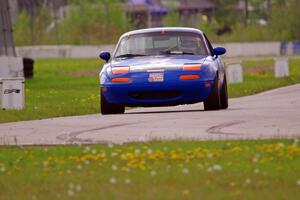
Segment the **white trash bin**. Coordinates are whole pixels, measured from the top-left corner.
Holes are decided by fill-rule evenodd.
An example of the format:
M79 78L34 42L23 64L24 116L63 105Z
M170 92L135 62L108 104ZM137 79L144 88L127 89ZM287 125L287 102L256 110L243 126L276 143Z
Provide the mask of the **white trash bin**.
M24 108L24 81L25 81L23 77L1 78L0 76L0 108L5 109L16 109L20 110Z

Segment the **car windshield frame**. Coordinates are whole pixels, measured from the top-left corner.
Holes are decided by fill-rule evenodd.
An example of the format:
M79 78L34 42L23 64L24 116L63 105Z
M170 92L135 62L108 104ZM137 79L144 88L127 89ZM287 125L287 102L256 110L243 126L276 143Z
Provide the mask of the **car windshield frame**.
M120 59L137 57L158 56L172 56L177 55L175 56L185 55L204 56L208 56L209 54L203 35L199 33L183 31L156 31L158 32L139 33L126 35L120 38L113 56L113 59ZM134 52L130 52L129 47L131 45L124 43L128 41L138 43L134 41L140 38L144 39L145 47L147 46L146 42L153 46L150 48L139 49L145 52L138 51ZM163 46L163 42L177 42L176 46ZM184 41L185 45L189 45L193 48L194 52L192 52L188 48L183 46ZM123 53L121 51L122 45L128 45L123 48L127 48L127 52ZM184 48L188 49L189 50L184 50ZM139 41L138 45L141 43ZM145 53L146 51L150 52Z

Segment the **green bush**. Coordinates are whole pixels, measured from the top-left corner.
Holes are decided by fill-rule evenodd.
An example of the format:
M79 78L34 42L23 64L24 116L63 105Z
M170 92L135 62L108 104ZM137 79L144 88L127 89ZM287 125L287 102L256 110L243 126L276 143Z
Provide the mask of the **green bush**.
M280 3L280 2L274 5L272 9L271 19L271 25L272 31L273 29L272 35L275 40L300 40L300 18L299 5L300 1L298 0L287 0L289 1L284 1Z
M70 8L69 13L66 19L61 23L59 27L62 31L60 36L64 43L73 44L107 44L115 42L122 33L130 29L130 25L124 13L120 4L115 1L110 1L106 3L100 3L103 1L96 1L92 4L84 4L81 2L77 3L73 3Z
M54 22L54 16L49 9L43 8L34 11L34 19L23 11L13 23L15 43L19 46L23 45L64 44L104 44L115 43L121 34L133 28L122 6L122 0L69 0L69 7L66 18L58 23L55 27L49 30L50 24ZM249 12L248 20L245 19L245 13L234 9L238 0L225 0L219 2L219 6L209 21L205 16L199 14L200 24L197 21L193 26L199 28L205 32L212 41L216 42L273 41L271 40L283 41L300 40L300 13L298 9L299 0L272 1L272 6L268 9L262 7L262 2L255 0L248 0L255 9ZM168 5L169 9L169 13L164 19L165 26L188 26L188 24L184 24L175 8L173 0ZM215 33L225 27L230 27L232 31L219 36ZM257 20L265 19L267 24L263 26L257 24Z
M218 40L220 42L241 42L246 41L250 42L261 41L269 41L274 39L270 36L270 29L267 27L260 26L256 25L249 25L245 27L244 25L240 24L239 24L234 27L232 33L229 34L225 34L219 37Z
M18 17L14 22L14 31L15 29L14 37L17 45L28 45L59 44L107 44L116 42L120 35L130 29L130 24L122 7L121 8L120 0L112 0L108 1L102 0L96 0L91 2L84 1L70 1L70 5L68 9L66 18L60 22L57 22L57 26L47 31L50 24L54 22L54 15L49 12L46 8L42 8L36 12L32 21L30 16L23 12Z
M53 42L52 40L53 36L46 32L48 25L50 25L52 19L51 16L50 12L46 9L45 8L41 8L34 13L34 17L32 18L26 13L25 12L21 12L20 14L14 22L13 25L14 33L14 37L16 45L26 45L47 44Z
M31 37L30 22L30 17L24 12L23 12L19 14L17 18L14 22L13 24L14 36L14 40L16 45L29 45L32 39Z

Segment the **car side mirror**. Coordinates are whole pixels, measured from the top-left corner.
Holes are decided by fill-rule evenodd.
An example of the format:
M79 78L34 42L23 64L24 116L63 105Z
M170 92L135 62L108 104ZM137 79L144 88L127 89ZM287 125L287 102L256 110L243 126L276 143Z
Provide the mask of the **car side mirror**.
M223 47L217 47L213 49L213 52L215 56L217 56L222 55L226 53L226 49Z
M109 52L101 52L99 55L99 56L101 59L106 61L107 62L110 60L111 56Z

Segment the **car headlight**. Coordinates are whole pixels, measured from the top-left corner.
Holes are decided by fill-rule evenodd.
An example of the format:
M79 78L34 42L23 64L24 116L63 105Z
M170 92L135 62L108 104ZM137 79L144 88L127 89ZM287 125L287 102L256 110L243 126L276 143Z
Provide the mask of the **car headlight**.
M101 74L99 78L100 78L100 84L104 84L107 80L107 78L105 74Z
M111 67L107 67L106 71L109 76L112 72L112 71Z

